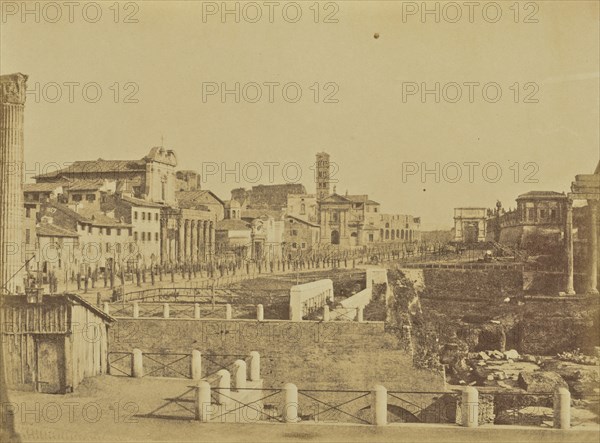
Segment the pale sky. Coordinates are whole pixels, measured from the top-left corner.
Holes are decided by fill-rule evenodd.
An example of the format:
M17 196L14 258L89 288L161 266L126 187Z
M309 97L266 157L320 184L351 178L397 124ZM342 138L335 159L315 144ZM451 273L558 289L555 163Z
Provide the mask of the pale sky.
M599 114L599 3L595 1L548 1L528 2L499 1L502 17L494 24L495 9L475 8L470 24L468 7L457 1L462 17L455 23L450 23L458 11L443 3L427 2L430 8L440 7L439 24L433 14L420 17L421 2L369 1L320 2L297 2L303 16L292 24L297 8L289 2L275 2L273 23L269 23L269 6L260 1L250 6L240 2L240 24L232 14L224 24L219 13L202 16L222 2L179 1L149 1L121 3L116 24L114 2L96 2L103 14L95 24L85 20L78 4L70 24L68 6L55 24L56 11L40 2L39 24L33 13L22 17L21 2L2 2L0 73L20 72L29 75L25 136L26 163L30 176L69 161L93 159L140 159L164 137L164 146L176 151L180 169L234 168L238 161L241 173L206 177L203 186L228 200L232 188L269 183L269 162L275 162L273 184L296 178L295 162L302 168L301 182L314 193L313 165L315 152L326 151L339 167L337 193L367 194L382 205L383 212L420 215L424 229L451 228L454 207L469 206L494 207L497 198L507 207L514 207L516 195L532 190L568 191L575 174L592 173L600 157ZM202 98L208 84L233 89L237 81L245 93L237 104L232 93L223 104L219 93ZM288 103L283 97L281 84L298 83L303 93L298 103ZM433 89L440 83L440 103L435 102L435 94L402 96L415 87ZM425 167L433 171L439 162L439 184L435 174L402 176L404 170ZM81 86L88 84L88 99L95 96L94 81L103 92L96 104L85 101ZM502 97L494 104L495 85L489 86L485 98L481 86L493 83L501 87ZM252 82L259 83L263 96L257 103L250 103L257 91ZM61 85L62 97L52 104L56 92L53 82ZM268 102L269 82L275 82L273 103ZM262 179L253 184L256 172L255 162L261 165ZM261 8L262 18L252 24L256 4ZM69 101L69 82L75 82L73 102ZM139 103L123 103L129 92ZM337 103L323 102L332 91ZM138 23L123 23L129 13ZM462 177L456 179L456 164L461 165ZM473 103L469 99L469 82L473 83ZM503 175L493 184L498 165ZM96 10L88 8L87 17L93 20ZM457 83L463 95L452 104L457 92ZM473 182L465 162L472 163ZM487 181L481 170L488 163ZM526 183L528 174L539 183ZM324 23L326 15L338 23ZM525 104L526 96L539 102ZM290 86L288 99L296 94Z

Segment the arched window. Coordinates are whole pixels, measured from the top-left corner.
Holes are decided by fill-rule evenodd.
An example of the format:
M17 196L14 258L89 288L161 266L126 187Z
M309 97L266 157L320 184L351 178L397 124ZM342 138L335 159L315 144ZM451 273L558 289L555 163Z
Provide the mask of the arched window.
M405 232L403 228L401 231L401 239L404 240L405 238Z
M396 229L396 238L399 239L400 239L400 233L399 229Z
M394 240L395 238L395 231L393 228L391 231L391 240Z
M305 203L301 204L300 214L305 214L305 204L303 204Z
M388 240L389 238L389 230L386 230L385 233L385 239Z
M380 239L383 239L384 237L384 230L382 229L380 229Z
M389 223L386 223L385 226L387 228L391 227L390 226Z

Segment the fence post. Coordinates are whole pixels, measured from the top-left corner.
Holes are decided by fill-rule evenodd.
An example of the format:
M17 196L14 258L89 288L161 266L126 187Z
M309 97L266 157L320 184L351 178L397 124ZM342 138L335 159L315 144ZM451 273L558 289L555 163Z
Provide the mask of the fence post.
M199 303L195 303L194 306L194 318L196 319L200 319L201 317L200 305Z
M233 372L234 370L234 388L237 390L246 388L247 366L245 360L236 360L233 365L234 367Z
M262 304L258 304L256 307L256 313L258 322L259 321L264 321L264 308Z
M571 395L568 389L563 387L559 387L554 391L553 426L554 428L566 430L570 429L571 413L570 409L571 403Z
M219 405L224 405L229 403L231 394L230 390L231 388L231 375L229 371L225 369L222 369L217 372L217 376L219 376L217 397Z
M328 305L324 305L323 308L323 321L326 322L330 321L330 310Z
M108 306L110 306L108 302L104 302L103 305L103 312L107 314L111 313L110 312L110 307Z
M385 426L387 423L387 390L384 386L376 385L373 389L371 395L372 424L378 426Z
M284 408L282 412L283 418L286 423L294 423L298 421L298 411L299 407L298 402L298 390L296 385L291 383L286 383L283 388L284 394Z
M465 427L478 427L479 405L479 401L478 392L476 388L470 386L465 388L462 394L461 412L462 416L461 424Z
M200 381L197 386L196 390L195 413L195 419L204 422L208 422L211 408L211 389L210 384L206 381Z
M250 380L253 381L259 381L260 379L260 355L257 351L254 351L250 352Z
M143 363L143 352L139 349L133 349L132 362L132 377L140 378L144 376Z
M357 309L357 321L359 322L363 322L364 320L364 308L363 306L359 306Z
M232 319L232 308L230 304L226 304L226 319L228 320Z
M170 316L170 310L169 305L168 303L164 303L163 306L163 318L169 318Z
M134 301L133 304L133 318L139 318L139 303L138 301Z
M194 350L192 351L191 360L191 378L194 380L198 380L202 379L201 366L201 352L198 350Z

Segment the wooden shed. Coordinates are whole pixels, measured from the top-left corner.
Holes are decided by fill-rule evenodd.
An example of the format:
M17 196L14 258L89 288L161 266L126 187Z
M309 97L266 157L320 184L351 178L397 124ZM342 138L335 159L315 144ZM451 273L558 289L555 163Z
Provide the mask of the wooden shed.
M75 294L57 294L53 295L15 296L2 296L0 311L6 380L9 389L26 390L33 390L46 393L61 393L72 392L84 378L107 373L107 347L108 327L115 321L112 317Z

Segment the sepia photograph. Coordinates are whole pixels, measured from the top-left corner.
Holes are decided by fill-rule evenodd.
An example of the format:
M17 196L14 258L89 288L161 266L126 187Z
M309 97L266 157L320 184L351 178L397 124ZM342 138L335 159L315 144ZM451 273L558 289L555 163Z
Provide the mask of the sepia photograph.
M1 442L248 442L599 443L600 437L600 0L256 0L122 0L72 1L0 0L0 438Z

